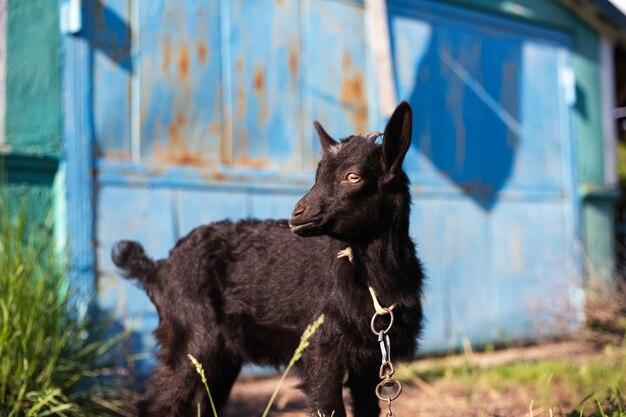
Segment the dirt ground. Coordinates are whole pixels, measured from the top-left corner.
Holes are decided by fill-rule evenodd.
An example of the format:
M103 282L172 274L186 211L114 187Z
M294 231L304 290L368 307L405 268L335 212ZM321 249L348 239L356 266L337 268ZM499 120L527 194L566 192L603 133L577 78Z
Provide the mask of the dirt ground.
M474 392L473 398L468 398L467 391L461 382L443 379L430 384L420 380L413 380L411 384L404 384L402 395L392 404L395 417L414 417L427 416L431 417L484 416L501 417L534 416L550 416L549 411L534 407L531 412L531 405L535 399L531 398L524 391L509 390L505 395L495 390ZM573 360L583 360L594 354L593 346L577 342L560 342L543 344L529 347L503 350L487 353L479 353L453 357L446 359L452 363L470 360L478 366L487 366L507 363L522 360L536 360L550 358L567 358ZM262 378L241 378L234 386L227 409L221 413L221 417L248 417L261 415L278 381L278 376ZM304 410L304 396L294 387L298 383L297 378L292 376L287 379L280 392L270 415L278 417L308 417ZM418 361L417 366L426 369L435 361L429 358ZM345 404L350 404L347 395Z

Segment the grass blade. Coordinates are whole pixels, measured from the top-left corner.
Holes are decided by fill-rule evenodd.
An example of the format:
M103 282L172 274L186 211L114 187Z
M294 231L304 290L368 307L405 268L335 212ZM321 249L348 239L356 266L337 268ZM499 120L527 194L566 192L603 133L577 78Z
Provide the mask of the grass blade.
M301 340L294 354L276 386L272 395L266 407L262 417L266 417L288 373L295 364L301 357L303 352L310 344L309 340L310 338L324 322L324 315L322 314L311 324L307 327L301 337Z
M203 368L201 364L197 360L197 359L190 354L187 354L188 357L194 366L197 372L200 376L203 383L208 396L214 417L218 417L218 415L209 389ZM200 404L198 404L198 415L200 415Z

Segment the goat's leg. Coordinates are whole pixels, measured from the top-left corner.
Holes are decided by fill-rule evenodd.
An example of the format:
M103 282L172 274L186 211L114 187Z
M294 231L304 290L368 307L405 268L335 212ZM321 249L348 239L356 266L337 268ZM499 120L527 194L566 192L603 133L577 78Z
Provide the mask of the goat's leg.
M376 364L369 366L364 367L358 371L350 370L347 383L351 393L353 414L354 417L378 417L380 413L379 401L375 394L376 385L380 382L379 375L379 370Z
M200 404L201 416L213 416L209 400L200 377L186 356L177 365L175 369L163 363L156 366L145 395L138 405L139 417L196 417L198 404ZM208 385L217 411L221 410L227 401L229 394L241 368L241 362L237 359L228 357L226 351L213 355L201 354L196 356L203 364Z
M328 352L321 352L313 346L310 346L302 357L302 382L301 387L309 399L308 410L312 415L316 416L320 415L326 417L346 417L346 413L342 395L343 379L345 372L344 368L338 364L343 362L327 355Z
M231 390L239 374L242 364L240 360L229 356L227 351L223 350L216 355L212 355L205 363L205 370L209 389L217 411L219 412L225 405L228 399ZM207 406L203 408L203 416L213 416L205 390L202 386L203 396L206 400L203 404Z
M138 404L138 417L157 417L190 416L197 405L191 403L201 385L200 379L190 363L183 363L181 360L175 367L162 363L156 366L154 370L144 397Z

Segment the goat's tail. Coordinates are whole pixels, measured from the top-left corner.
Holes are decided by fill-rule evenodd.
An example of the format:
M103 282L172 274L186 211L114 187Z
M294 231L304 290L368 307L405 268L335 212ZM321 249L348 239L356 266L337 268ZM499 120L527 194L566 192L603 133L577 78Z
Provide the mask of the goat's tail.
M120 274L126 278L137 278L140 282L145 283L151 279L155 271L155 262L147 257L142 246L138 242L123 240L118 242L113 246L111 254L112 261L119 269Z

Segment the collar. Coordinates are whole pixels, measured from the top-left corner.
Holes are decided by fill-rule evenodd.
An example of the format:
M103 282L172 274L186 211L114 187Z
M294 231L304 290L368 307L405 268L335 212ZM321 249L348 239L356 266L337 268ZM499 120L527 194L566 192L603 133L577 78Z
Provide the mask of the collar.
M368 286L368 287L372 300L375 310L378 315L382 315L387 314L396 307L396 303L395 303L388 307L382 307L376 295L376 292L372 286ZM354 263L354 256L351 247L348 247L339 251L337 254L337 259L347 257L350 263Z

